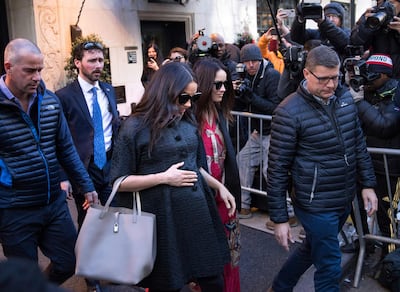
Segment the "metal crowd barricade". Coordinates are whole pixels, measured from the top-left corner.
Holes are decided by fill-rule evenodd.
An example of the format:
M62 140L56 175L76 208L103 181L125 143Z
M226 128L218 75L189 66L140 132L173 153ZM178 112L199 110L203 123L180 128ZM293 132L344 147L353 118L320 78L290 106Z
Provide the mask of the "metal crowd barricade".
M396 225L396 220L391 219L392 229L396 233L396 238L393 238L388 237L375 234L364 234L363 231L361 218L357 196L353 202L353 208L356 228L358 236L360 249L359 249L353 283L353 287L357 288L359 285L366 249L366 240L375 240L380 242L389 243L400 245L400 239L397 238L398 237ZM236 133L236 145L234 145L238 154L240 147L240 122L247 121L247 126L248 138L251 134L251 119L259 119L260 127L260 138L262 138L262 129L263 127L262 122L265 120L271 120L273 116L267 115L255 114L247 112L232 111L232 113L235 118L235 125L234 129ZM393 204L393 194L390 183L390 172L387 161L387 155L400 155L400 149L378 148L368 147L368 152L376 154L382 154L384 165L391 211L392 217L396 213ZM262 164L259 168L259 174L258 188L241 186L242 190L246 190L257 194L267 196L267 192L263 190L263 183ZM262 155L262 150L259 154Z
M251 133L251 121L254 119L258 119L260 132L259 133L261 141L263 137L262 133L263 131L263 120L271 120L273 116L269 115L256 114L248 112L233 111L231 112L235 119L235 127L234 129L236 133L236 145L234 145L237 153L239 152L240 148L240 128L242 125L241 123L245 122L247 129L248 136L246 140L250 137ZM249 192L265 196L267 196L267 192L263 190L263 175L262 170L263 168L261 164L258 171L258 181L255 185L259 187L258 188L243 186L242 185L240 189L249 191ZM263 149L261 149L260 154L261 158L260 161L262 161L262 155ZM262 142L260 147L263 147Z
M381 242L387 243L391 243L396 245L400 245L400 240L397 233L396 222L394 215L396 210L393 205L393 193L391 188L390 179L390 170L388 166L387 157L389 155L400 155L400 149L380 148L368 147L368 152L375 154L382 154L384 164L387 187L388 191L388 195L390 203L391 215L393 217L391 221L393 231L397 238L393 238L374 234L364 234L363 231L361 217L357 198L354 199L353 204L353 211L355 216L356 226L360 246L353 283L353 287L358 288L359 283L361 275L366 248L366 240L375 240Z

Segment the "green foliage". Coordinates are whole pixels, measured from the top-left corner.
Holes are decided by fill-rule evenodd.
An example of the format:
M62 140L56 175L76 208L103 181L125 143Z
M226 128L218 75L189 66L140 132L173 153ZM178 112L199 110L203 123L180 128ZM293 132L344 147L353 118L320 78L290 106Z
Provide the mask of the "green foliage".
M65 67L64 68L68 82L69 83L73 81L77 78L78 74L76 66L75 66L72 52L73 52L75 48L83 43L90 42L97 42L101 44L104 48L104 69L101 75L100 80L111 84L111 74L109 54L108 50L99 36L95 34L91 34L84 37L79 37L72 43L71 54L69 58L67 58Z

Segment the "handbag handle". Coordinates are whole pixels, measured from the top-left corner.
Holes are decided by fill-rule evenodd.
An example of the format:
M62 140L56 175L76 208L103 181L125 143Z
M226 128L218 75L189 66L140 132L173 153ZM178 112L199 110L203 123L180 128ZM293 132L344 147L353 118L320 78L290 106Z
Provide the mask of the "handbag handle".
M129 175L125 175L118 178L114 181L113 185L112 190L106 203L100 215L100 218L104 218L105 214L108 212L110 204L118 191L119 188L121 184L126 178ZM139 192L133 192L133 222L135 223L137 220L137 216L141 216L141 203L140 196Z

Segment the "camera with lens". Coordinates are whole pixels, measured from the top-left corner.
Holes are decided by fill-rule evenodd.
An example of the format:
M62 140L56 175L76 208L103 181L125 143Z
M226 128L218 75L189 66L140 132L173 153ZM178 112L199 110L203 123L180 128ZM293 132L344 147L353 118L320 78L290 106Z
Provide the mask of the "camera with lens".
M323 9L320 3L320 1L306 0L302 0L301 4L300 2L301 16L305 19L321 19L322 17L322 13Z
M375 8L373 14L366 19L366 24L369 28L373 29L377 29L381 27L385 27L392 21L394 16L395 16L395 9L393 5L388 1L386 1L380 6Z
M298 75L302 73L303 68L304 68L307 55L307 51L306 50L305 51L303 46L294 46L294 45L284 49L282 53L283 53L285 66L289 71L292 77L293 76L300 76Z
M235 96L239 97L239 96L243 95L244 87L243 85L245 81L245 72L246 74L245 68L245 64L241 63L237 63L236 68L236 72L238 75L239 79L233 81L235 85Z
M193 41L189 49L189 61L193 64L200 58L209 56L217 58L218 56L218 44L212 41L210 37L204 35L204 31L205 29L203 28L198 31L198 35L200 35L195 39Z
M368 65L365 60L357 57L352 58L348 58L344 60L343 66L350 76L349 81L349 85L357 92L359 91L361 86L369 83L379 78L381 74L377 73L373 73L368 71Z
M364 48L362 45L356 46L358 45L347 45L345 48L345 56L348 58L352 58L357 57L357 56L361 58L361 57L364 53Z

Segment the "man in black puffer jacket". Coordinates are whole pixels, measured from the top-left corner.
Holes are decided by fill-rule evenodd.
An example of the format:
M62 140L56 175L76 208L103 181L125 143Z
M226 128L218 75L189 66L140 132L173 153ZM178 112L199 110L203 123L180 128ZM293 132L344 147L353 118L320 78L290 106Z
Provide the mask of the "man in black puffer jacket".
M305 77L297 91L283 100L274 112L271 128L271 141L269 150L267 191L270 218L275 224L275 236L279 243L288 250L289 242L293 240L288 222L288 213L286 207L286 194L289 183L289 174L291 174L294 191L292 199L296 216L302 224L306 233L306 238L301 246L293 252L273 282L273 291L291 291L302 274L313 264L316 268L314 285L316 291L339 291L339 282L341 274L341 254L337 236L350 212L352 202L356 193L357 179L362 187L362 195L365 206L369 206L368 215L371 216L377 209L377 199L373 189L376 183L372 164L357 115L357 110L350 93L346 94L339 98L334 95L340 76L340 60L335 51L325 46L319 46L309 52L303 73Z
M14 39L6 46L4 54L4 66L6 74L0 77L0 148L0 239L5 257L20 257L38 261L38 247L50 260L50 264L46 271L51 282L61 284L75 273L75 256L74 249L77 232L69 212L65 194L60 187L60 164L79 187L86 199L83 207L88 208L90 203L98 203L98 197L90 178L75 149L60 102L55 94L46 89L41 77L41 71L44 66L44 57L36 45L25 39Z

